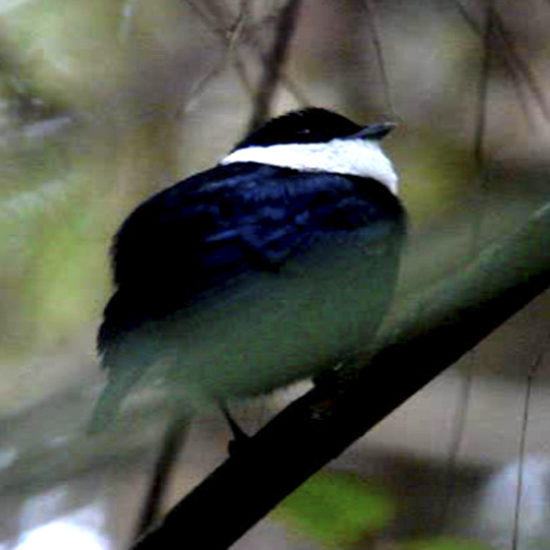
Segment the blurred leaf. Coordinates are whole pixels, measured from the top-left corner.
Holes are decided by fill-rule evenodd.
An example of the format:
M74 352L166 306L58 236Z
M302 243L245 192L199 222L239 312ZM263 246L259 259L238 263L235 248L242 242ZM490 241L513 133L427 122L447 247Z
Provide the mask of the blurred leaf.
M120 3L103 0L92 2L77 0L66 2L59 0L49 0L45 2L29 2L0 15L0 29L5 40L10 46L18 61L20 76L31 81L39 90L58 99L64 98L68 103L81 102L87 99L95 101L97 97L116 88L124 77L125 70L123 53L117 43L117 32L120 21Z
M394 504L390 496L384 493L380 488L367 484L359 478L347 473L330 473L323 472L314 476L281 503L274 513L276 517L300 533L331 548L348 546L360 540L366 533L386 526L394 517Z
M427 224L443 210L456 206L457 202L464 199L465 186L471 188L476 168L473 162L471 152L462 145L438 135L426 132L423 140L419 140L417 135L406 136L397 144L391 144L396 154L396 164L399 168L400 178L400 183L405 194L409 212L414 216L414 225Z
M34 276L29 282L29 294L34 294L36 310L34 316L38 326L38 341L50 342L57 337L68 334L72 335L77 327L81 328L100 313L101 290L107 289L106 243L101 240L93 209L98 206L88 204L85 213L75 208L76 212L66 218L65 223L50 226L42 241L41 252L37 259Z

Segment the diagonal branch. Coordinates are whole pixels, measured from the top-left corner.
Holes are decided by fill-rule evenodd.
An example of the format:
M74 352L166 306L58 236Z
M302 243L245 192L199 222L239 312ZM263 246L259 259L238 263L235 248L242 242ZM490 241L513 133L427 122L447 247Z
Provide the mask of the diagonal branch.
M331 380L319 385L285 409L251 439L249 445L227 460L171 511L160 526L135 545L133 550L180 547L218 549L226 549L293 490L446 368L475 346L492 331L550 285L550 203L536 212L520 230L481 252L478 259L453 278L445 281L429 292L407 301L406 309L381 339L383 343L365 368L352 372L338 372Z
M520 101L521 106L527 119L531 119L528 102L523 89L524 86L530 92L543 115L548 121L550 113L545 96L531 67L522 58L510 32L506 27L498 11L490 5L487 10L492 17L492 33L501 43L494 46L494 53L498 55L504 63ZM453 0L459 13L474 32L482 37L486 36L483 27L466 9L459 0Z
M267 59L261 81L254 102L254 108L250 120L249 127L249 131L253 130L262 123L269 117L270 106L280 78L282 67L284 64L292 36L294 32L301 0L289 0L282 9L278 21L276 29L274 43Z
M550 112L544 92L539 84L535 75L528 63L524 62L518 51L512 35L509 30L505 26L501 16L496 11L495 20L495 24L506 47L505 51L508 55L512 67L525 82L528 88L531 92L540 110L547 121L550 120Z

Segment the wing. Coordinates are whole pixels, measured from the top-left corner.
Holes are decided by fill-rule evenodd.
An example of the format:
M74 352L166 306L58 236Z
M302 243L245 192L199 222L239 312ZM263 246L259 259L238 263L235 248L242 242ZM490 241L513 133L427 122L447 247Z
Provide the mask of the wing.
M254 270L276 271L293 257L313 246L318 239L328 233L351 232L364 228L370 230L372 243L387 240L389 234L402 232L404 215L398 200L382 185L374 181L330 174L306 173L274 167L247 163L220 166L179 183L159 193L138 207L123 224L115 239L113 250L114 281L118 289L105 310L105 320L99 333L99 347L101 351L119 334L152 319L160 319L181 309L205 295Z

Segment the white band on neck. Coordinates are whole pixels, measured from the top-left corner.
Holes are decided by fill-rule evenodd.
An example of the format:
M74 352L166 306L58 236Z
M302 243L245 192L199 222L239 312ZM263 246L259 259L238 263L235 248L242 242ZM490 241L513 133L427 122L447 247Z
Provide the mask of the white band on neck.
M381 149L377 140L360 139L335 139L325 143L291 144L279 144L267 146L252 146L237 150L231 153L219 163L223 165L239 162L254 162L303 171L326 172L370 178L378 181L384 185L394 194L398 195L398 177L394 170L391 162Z

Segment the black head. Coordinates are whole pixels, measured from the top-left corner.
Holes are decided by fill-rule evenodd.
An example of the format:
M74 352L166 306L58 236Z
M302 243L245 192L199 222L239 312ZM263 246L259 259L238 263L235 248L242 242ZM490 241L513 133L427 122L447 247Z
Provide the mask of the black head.
M360 137L379 139L389 132L393 125L384 123L372 126L361 127L345 117L325 109L312 107L303 110L293 111L269 121L253 132L237 145L234 149L240 149L252 146L264 146L293 143L299 144L310 143L324 143L337 138Z

